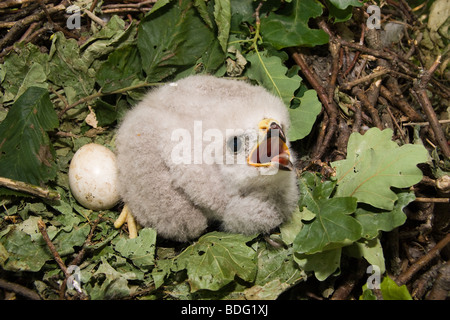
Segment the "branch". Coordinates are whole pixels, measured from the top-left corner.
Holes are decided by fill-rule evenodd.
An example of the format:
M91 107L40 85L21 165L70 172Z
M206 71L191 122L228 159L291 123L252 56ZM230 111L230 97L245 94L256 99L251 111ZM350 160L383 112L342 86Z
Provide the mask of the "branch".
M12 283L2 279L0 279L0 288L2 288L6 290L14 292L32 300L41 300L41 297L35 292L21 285L14 283Z
M396 283L400 286L404 284L410 280L413 276L427 264L438 255L440 251L450 243L450 234L446 234L448 235L440 241L426 254L419 259L397 278Z
M13 180L5 177L0 177L0 186L2 186L14 190L31 194L35 196L49 200L59 200L61 195L55 191L44 189L38 186L33 185L25 182Z
M441 61L440 60L441 56L438 56L432 66L427 70L420 76L418 81L416 81L413 88L417 95L419 102L427 117L431 127L435 135L437 142L441 149L445 157L450 158L450 147L440 124L439 123L437 116L429 99L426 88L434 72L437 68Z
M74 103L70 105L68 105L59 113L58 117L61 118L64 114L67 111L81 104L92 100L103 96L122 93L145 87L160 85L162 85L165 83L149 83L145 82L139 84L128 87L123 88L113 91L104 93L100 91L91 95L82 98Z

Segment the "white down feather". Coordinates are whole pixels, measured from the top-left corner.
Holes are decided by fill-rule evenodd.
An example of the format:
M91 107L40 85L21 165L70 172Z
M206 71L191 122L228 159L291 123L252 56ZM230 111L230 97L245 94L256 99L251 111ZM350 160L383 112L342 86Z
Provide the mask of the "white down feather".
M160 236L177 241L185 241L196 238L204 232L210 221L219 221L223 231L243 234L268 233L288 218L296 207L299 196L295 171L283 171L276 168L249 166L245 160L257 139L259 122L264 119L277 119L285 133L289 127L288 112L282 101L262 88L242 81L221 79L210 76L192 76L173 83L151 90L141 102L128 112L119 128L116 141L119 188L119 193L140 225L155 228ZM244 133L242 151L235 154L227 144L234 136ZM295 161L291 151L291 161Z

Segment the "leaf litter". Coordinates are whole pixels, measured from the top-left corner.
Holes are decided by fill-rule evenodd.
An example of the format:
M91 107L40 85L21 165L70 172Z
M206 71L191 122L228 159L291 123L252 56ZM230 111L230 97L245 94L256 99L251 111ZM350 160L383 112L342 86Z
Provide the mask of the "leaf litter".
M444 51L449 36L441 31L449 25L434 14L445 1L436 0L431 6L382 5L397 13L391 17L411 26L407 36L418 40L414 47L404 35L394 39L389 51L377 46L376 31L352 29L368 5L353 1L326 1L327 11L315 0L266 2L225 0L139 2L118 7L91 0L79 5L105 21L92 20L87 14L80 15L80 29L67 29L63 2L54 0L40 6L54 5L48 24L24 25L30 31L17 27L1 39L0 90L0 177L13 179L26 185L21 192L4 187L0 189L0 277L11 283L18 282L18 273L28 271L15 293L0 288L0 298L29 296L30 289L42 299L260 299L292 298L303 292L302 284L315 280L336 283L332 298L380 299L376 292L362 286L367 265L376 265L399 279L409 277L413 268L402 270L398 261L411 254L413 246L404 245L406 251L401 253L397 246L408 233L422 246L431 248L433 241L447 241L448 219L438 219L430 226L434 212L448 211L448 204L437 199L448 199L448 187L442 186L450 168L444 145L438 143L439 129L448 136L450 126L442 122L428 130L421 123L409 124L411 120L424 119L426 99L420 99L422 90L442 90L431 99L435 114L448 118L448 57ZM156 231L149 228L140 229L137 239L129 239L125 230L116 230L113 225L121 206L101 212L90 211L79 205L70 193L67 177L68 165L74 153L84 144L95 142L113 149L115 129L123 114L141 98L147 88L197 73L207 73L252 81L279 96L289 110L292 124L289 134L294 149L300 156L298 167L301 198L292 218L270 236L280 247L274 247L261 234L248 237L211 230L192 244L179 244L158 239ZM406 286L398 286L386 275L381 283L381 298L410 299L426 298L420 271ZM15 14L25 9L34 18L43 7L19 7L13 1L0 14L1 32L9 22L2 23L8 13L12 22L20 19ZM60 283L69 278L55 261L58 255L65 266L75 266L80 275L81 286L78 290ZM398 60L394 74L358 80L371 75L378 63L382 66ZM353 261L358 261L360 279L342 296ZM25 191L35 187L53 190L59 197L31 196ZM42 220L54 249L49 247L36 225ZM417 65L431 71L432 77L423 79ZM418 20L416 10L429 15L428 24ZM420 55L400 59L408 49L418 51ZM424 81L425 89L411 83L414 77ZM443 250L437 264L442 265L448 252ZM373 128L378 122L377 117L383 120L384 128ZM327 297L324 292L312 292L309 297L316 295ZM411 91L400 90L399 80ZM440 66L435 65L439 54L443 57Z

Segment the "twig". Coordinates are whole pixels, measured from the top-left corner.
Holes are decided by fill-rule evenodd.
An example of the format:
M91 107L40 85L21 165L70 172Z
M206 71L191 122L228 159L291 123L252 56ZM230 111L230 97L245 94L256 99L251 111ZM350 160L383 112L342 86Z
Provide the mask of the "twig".
M354 272L349 273L343 284L338 288L336 290L332 295L331 300L346 300L355 286L358 282L364 275L366 270L367 263L361 258L356 265L356 270L351 270Z
M381 130L383 130L383 127L380 118L378 114L378 110L371 104L366 95L362 89L358 87L353 87L352 92L352 93L356 95L361 102L362 104L367 110L370 114L375 125L377 127Z
M418 197L413 201L417 202L434 203L450 203L450 198L430 198L422 197Z
M440 60L441 56L438 56L432 66L421 75L414 85L414 90L417 94L419 102L427 117L431 127L435 135L437 141L445 157L450 158L450 147L448 143L444 133L438 121L438 119L431 103L428 97L426 89L429 82L434 72L437 68L441 61Z
M40 219L39 219L37 223L39 230L41 233L47 245L55 260L64 274L66 278L70 277L70 272L69 274L68 270L60 256L51 240L50 239L46 230L46 227L44 222Z
M87 248L91 243L92 237L93 239L94 232L102 218L102 214L99 214L98 218L93 222L90 232L87 238L84 243L82 248L75 258L73 259L69 265L79 265L82 260L84 257Z
M165 83L148 83L144 82L146 83L142 83L132 86L123 88L113 91L104 93L100 91L91 95L82 98L74 103L70 105L68 105L59 113L58 117L61 118L64 114L67 111L81 104L89 101L103 96L122 93L145 87L160 85L162 85Z
M311 85L316 91L320 100L322 103L329 117L328 125L328 129L323 142L319 147L314 153L313 158L318 159L322 156L327 147L329 142L334 135L337 129L337 119L338 113L336 108L333 104L333 101L329 100L327 91L319 82L315 74L311 70L308 65L305 61L303 54L295 51L291 51L292 57L296 63L300 66L301 71Z
M348 90L357 85L381 76L390 72L388 69L380 67L378 71L374 71L374 72L364 77L345 83L342 85L341 86L342 89L347 90Z
M412 121L420 121L424 118L414 110L406 101L401 93L397 91L395 87L395 83L391 83L389 80L395 78L391 78L387 81L388 89L382 85L380 88L381 97L382 96L387 99L391 104L399 109ZM398 89L398 82L397 87Z
M64 11L66 6L63 4L59 4L58 6L47 8L46 12L42 11L32 15L30 15L20 20L15 22L11 29L9 31L0 41L0 50L7 46L9 42L12 42L21 31L26 27L31 24L40 20L48 14L51 15L57 12Z
M88 10L84 10L84 13L92 20L98 24L102 27L104 27L106 26L106 22L96 16L95 14Z
M33 195L42 198L50 200L59 200L61 195L55 191L44 189L38 186L33 185L25 182L13 180L5 177L0 177L0 186L2 186L14 190L21 192L25 192Z
M21 285L14 283L12 283L2 279L0 279L0 288L2 288L6 290L14 292L32 300L41 300L41 297L35 292Z
M428 122L410 122L406 123L403 123L403 126L428 126L431 124ZM439 120L437 121L441 124L445 124L450 123L450 119L445 119L447 120Z
M413 276L427 264L438 255L440 251L450 243L450 234L446 234L448 235L440 241L426 254L419 259L412 265L403 273L396 279L396 283L400 286L404 284L410 280Z

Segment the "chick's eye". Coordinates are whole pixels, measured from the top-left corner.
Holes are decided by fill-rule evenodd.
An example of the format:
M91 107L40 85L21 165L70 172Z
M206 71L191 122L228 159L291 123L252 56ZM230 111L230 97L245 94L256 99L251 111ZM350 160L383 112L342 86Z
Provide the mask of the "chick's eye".
M228 143L227 143L230 150L235 153L239 152L241 149L243 144L242 142L242 138L238 136L233 136L235 137L231 137L228 141Z

